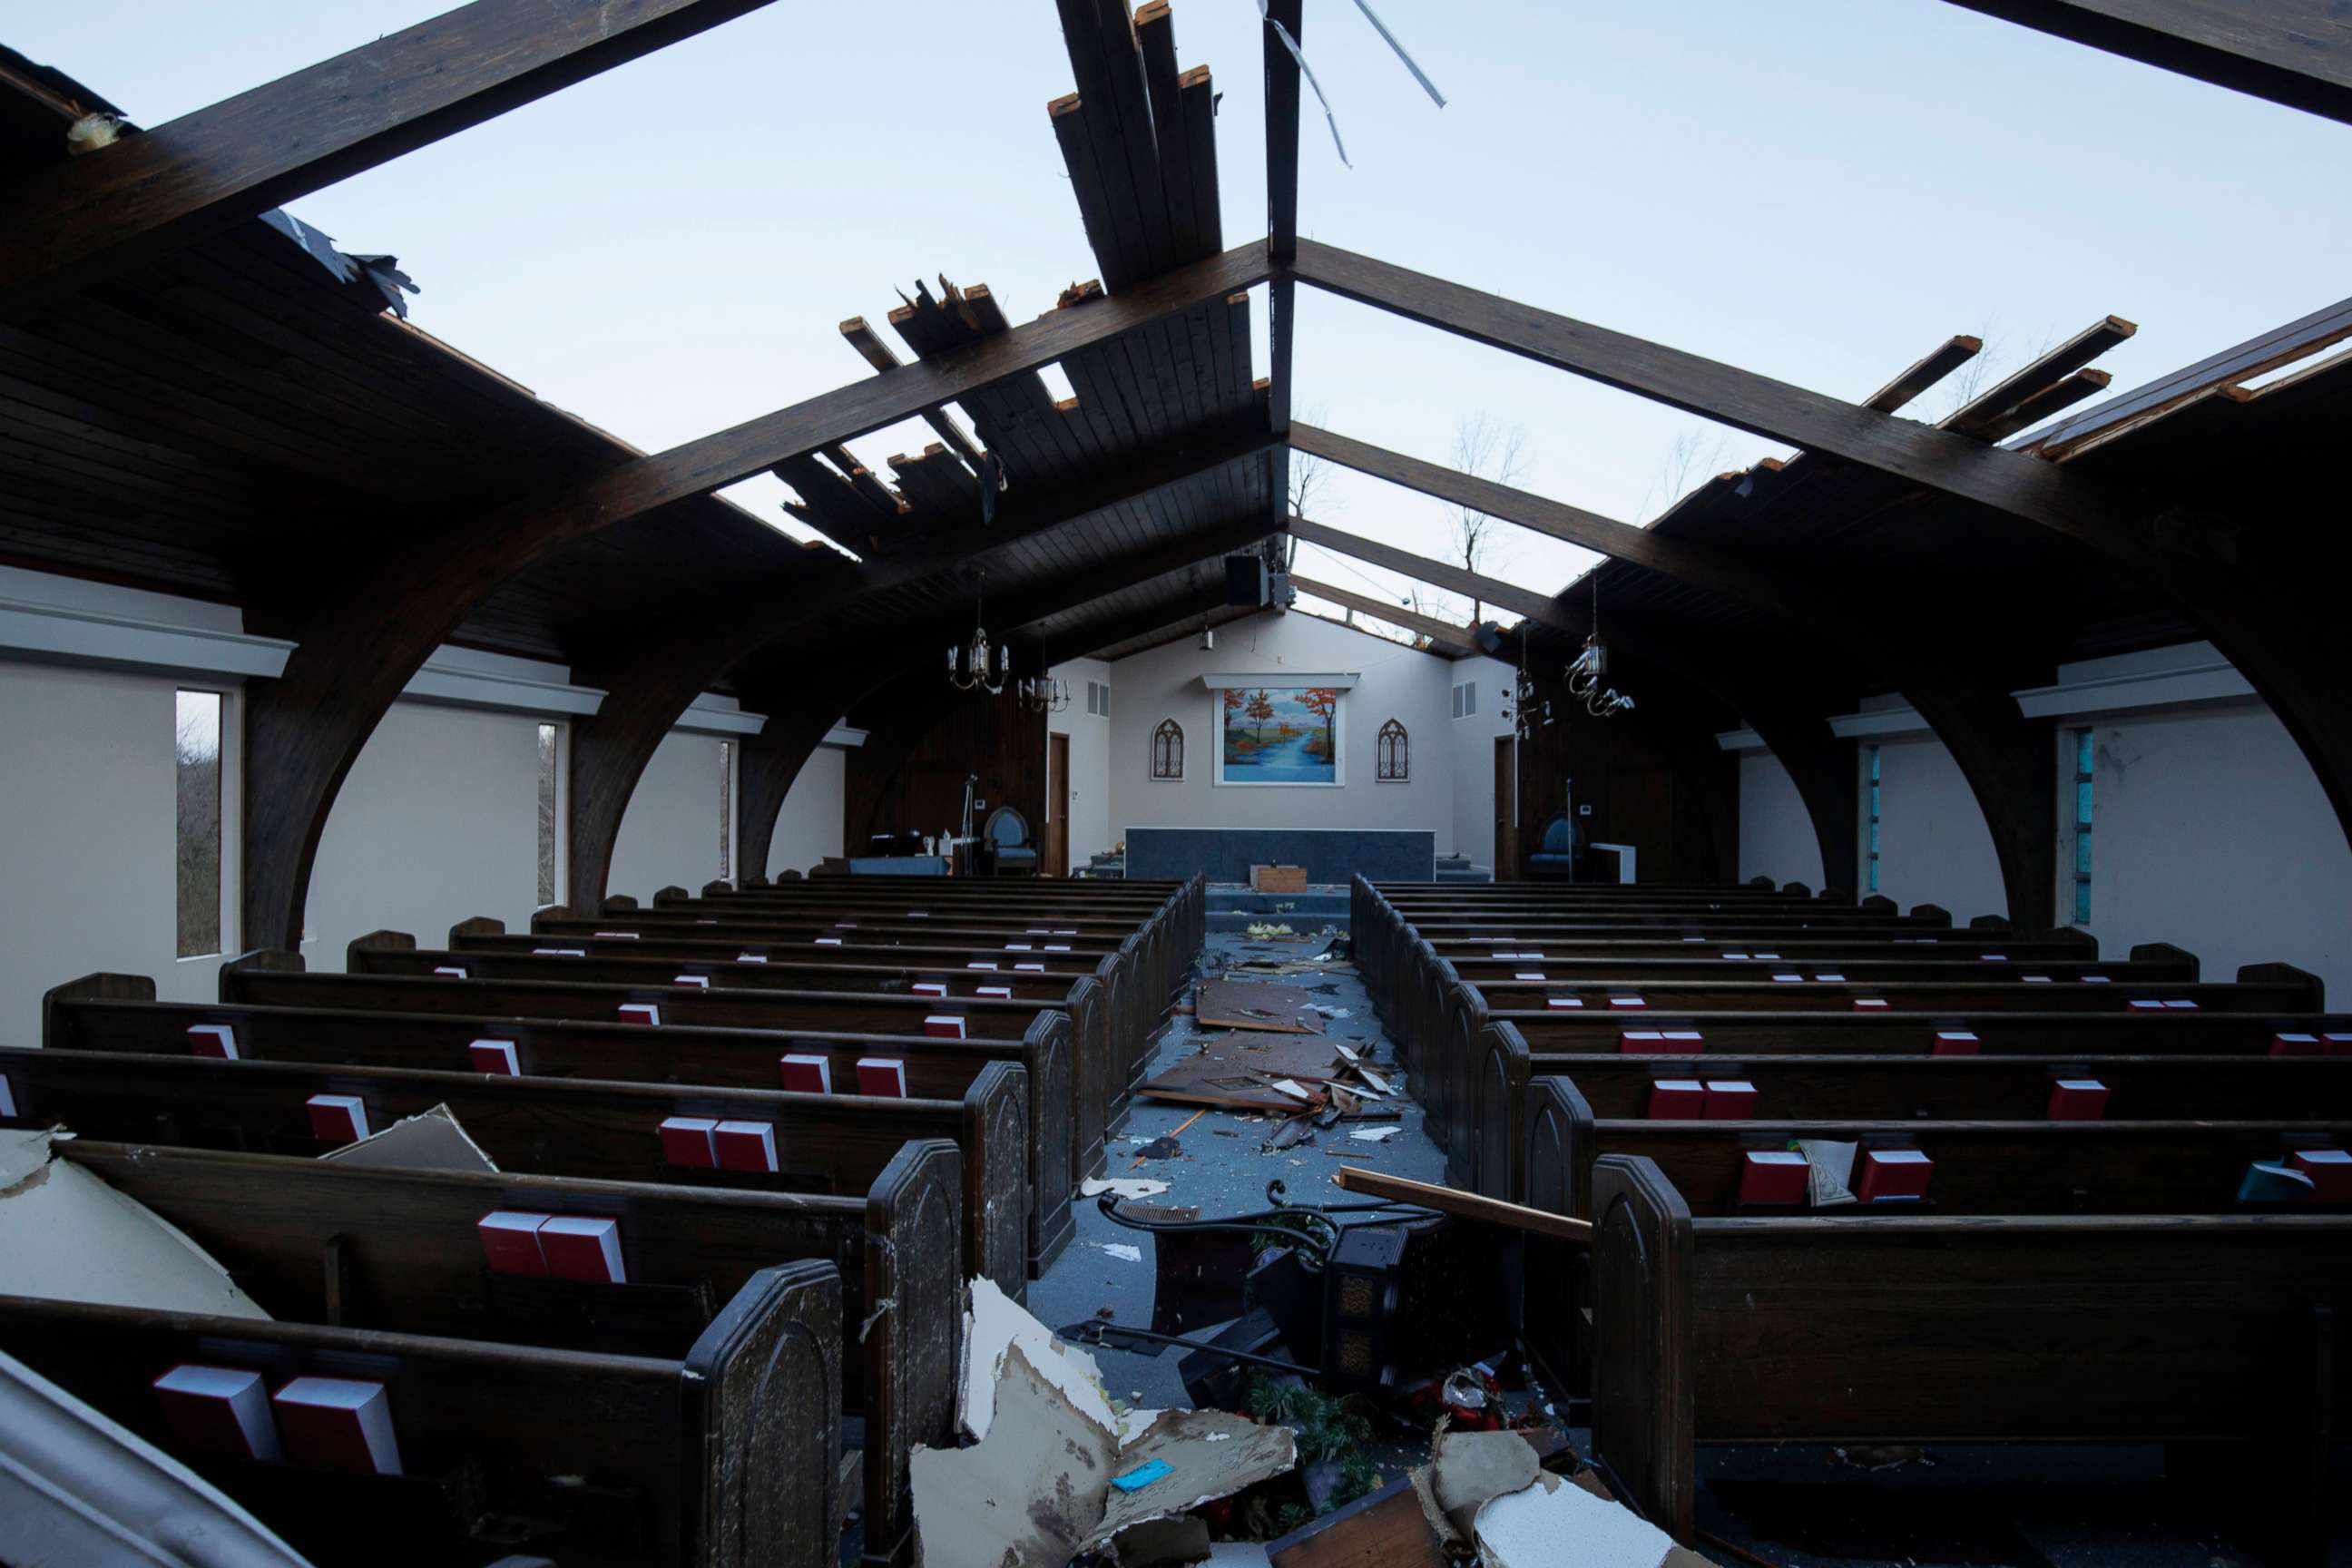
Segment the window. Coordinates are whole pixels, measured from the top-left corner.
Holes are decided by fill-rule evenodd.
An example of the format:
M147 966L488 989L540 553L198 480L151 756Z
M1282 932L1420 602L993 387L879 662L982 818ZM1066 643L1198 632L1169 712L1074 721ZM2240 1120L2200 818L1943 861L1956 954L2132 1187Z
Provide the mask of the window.
M550 722L537 725L538 758L537 823L537 904L541 908L557 903L557 851L559 830L558 786L560 752L557 726Z
M731 854L733 745L732 741L720 741L719 749L720 770L719 795L719 879L725 880L731 879Z
M1150 777L1155 781L1181 781L1184 775L1184 735L1181 727L1172 718L1162 721L1152 732Z
M1468 682L1454 686L1452 689L1452 716L1456 719L1473 716L1476 714L1475 682Z
M1867 890L1875 894L1880 889L1880 843L1882 765L1880 746L1872 744L1865 747L1868 773L1867 868Z
M177 957L213 955L222 951L222 738L223 696L217 692L182 689L177 692L175 720Z
M1405 727L1392 717L1383 724L1378 732L1376 782L1409 782L1409 738Z
M2091 920L2095 742L2092 729L2074 731L2074 844L2073 923L2086 926Z

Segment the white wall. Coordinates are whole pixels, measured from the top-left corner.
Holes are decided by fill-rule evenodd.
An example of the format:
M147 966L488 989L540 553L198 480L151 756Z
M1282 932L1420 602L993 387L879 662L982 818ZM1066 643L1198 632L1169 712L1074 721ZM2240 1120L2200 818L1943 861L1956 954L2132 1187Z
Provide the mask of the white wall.
M163 677L0 661L0 867L5 867L8 893L0 902L0 1045L38 1045L40 994L54 985L100 969L151 975L166 1000L205 1000L215 996L219 957L183 962L176 958L175 811L175 694L180 682Z
M661 887L677 885L694 892L720 875L720 736L674 731L661 742L633 794L621 824L606 889L609 894L626 894L646 903ZM730 790L730 805L738 796Z
M1940 742L1930 736L1864 740L1857 749L1859 809L1866 814L1869 793L1867 761L1871 743L1882 747L1880 892L1905 910L1925 902L1941 906L1959 927L1980 914L2007 915L2007 900L1990 834L1975 797L1957 764ZM1867 882L1866 819L1857 823L1859 879Z
M1825 882L1818 841L1801 797L1781 762L1769 752L1750 752L1740 756L1738 879L1742 883L1760 876L1769 878L1777 886L1797 881L1818 891Z
M1054 808L1066 811L1069 821L1069 864L1073 870L1087 865L1093 855L1109 850L1123 838L1124 822L1114 821L1110 784L1113 723L1122 714L1125 693L1114 678L1112 666L1096 659L1076 659L1055 667L1048 674L1069 684L1070 706L1048 717L1048 732L1066 734L1069 739L1069 779L1053 781L1060 797ZM1087 682L1112 685L1111 719L1086 712Z
M2317 780L2279 721L2257 701L2190 711L2103 716L2060 727L2062 817L2073 822L2073 729L2090 726L2095 741L2091 931L2105 954L2120 957L2135 943L2163 940L2199 954L2207 980L2230 980L2242 963L2284 960L2322 975L2333 1006L2352 1006L2352 852ZM2062 836L2062 911L2072 910L2072 826Z
M538 717L403 702L394 705L362 750L331 807L314 866L305 922L304 957L311 969L341 971L351 939L377 929L406 931L425 946L441 946L452 923L475 915L493 915L513 930L525 930L537 901Z
M1507 699L1517 679L1516 668L1496 659L1478 657L1453 661L1448 677L1448 705L1443 737L1452 773L1454 800L1450 831L1440 831L1439 852L1466 855L1477 865L1495 870L1496 773L1494 740L1512 731L1513 721L1505 717ZM1475 711L1458 720L1451 718L1451 686L1474 685Z
M788 868L805 874L824 858L844 854L845 752L840 747L826 745L816 748L805 762L783 802L773 831L766 873L772 879Z
M1449 710L1451 661L1303 614L1268 612L1217 628L1217 647L1204 654L1191 637L1120 659L1110 668L1115 698L1109 729L1108 793L1114 834L1136 826L1421 828L1433 832L1441 853L1454 836L1454 774ZM1341 708L1341 784L1336 787L1217 786L1211 782L1222 717L1215 696L1200 684L1203 673L1224 674L1263 684L1285 683L1285 672L1359 674ZM1160 783L1150 779L1150 738L1154 727L1173 716L1185 731L1185 778ZM1376 783L1375 745L1378 730L1391 716L1406 725L1410 744L1409 781Z

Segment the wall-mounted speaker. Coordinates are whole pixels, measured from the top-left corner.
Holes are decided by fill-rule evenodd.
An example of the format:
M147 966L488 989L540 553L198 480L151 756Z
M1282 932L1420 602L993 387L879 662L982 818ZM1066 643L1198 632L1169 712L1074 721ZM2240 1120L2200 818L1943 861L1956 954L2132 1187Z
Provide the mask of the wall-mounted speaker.
M1248 553L1225 556L1226 604L1230 606L1255 608L1265 606L1268 599L1268 575L1266 563L1261 554Z

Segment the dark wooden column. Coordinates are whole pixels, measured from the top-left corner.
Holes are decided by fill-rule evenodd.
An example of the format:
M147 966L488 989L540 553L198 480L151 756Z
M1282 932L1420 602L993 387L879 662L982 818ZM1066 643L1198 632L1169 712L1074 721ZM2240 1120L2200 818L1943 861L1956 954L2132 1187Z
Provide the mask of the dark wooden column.
M846 704L840 699L862 700L868 689L889 678L886 670L863 690L830 692L831 701L794 706L768 705L769 721L760 732L743 742L738 766L738 881L766 875L781 809L798 775L834 726L842 720Z

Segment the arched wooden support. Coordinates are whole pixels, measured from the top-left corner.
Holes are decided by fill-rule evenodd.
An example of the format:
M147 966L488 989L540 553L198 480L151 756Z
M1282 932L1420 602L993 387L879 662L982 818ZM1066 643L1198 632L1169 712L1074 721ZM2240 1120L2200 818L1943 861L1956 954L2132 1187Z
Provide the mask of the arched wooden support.
M1995 848L2011 918L2022 931L2049 929L2055 886L2055 752L2052 726L2026 721L2007 690L1975 686L1910 655L1906 647L1790 579L1767 573L1769 582L1757 605L1780 616L1794 612L1793 625L1836 645L1864 671L1902 692L1947 747L1975 795ZM1364 561L1493 604L1580 636L1583 625L1571 606L1539 594L1302 519L1292 519L1293 534ZM1649 565L1739 599L1742 563L1678 544ZM1381 454L1386 461L1412 466L1412 488L1444 497L1449 490L1448 471L1393 454ZM1493 515L1513 521L1516 492L1480 481Z
M848 702L863 696L863 691L834 693L835 701L772 713L762 731L744 742L738 763L738 814L739 863L744 877L765 877L782 806L803 766L844 713ZM778 876L798 876L803 868L784 868Z
M299 611L271 630L298 639L280 678L247 685L243 896L247 942L299 945L312 866L332 802L374 727L422 665L507 578L561 544L767 470L789 458L868 433L1251 286L1267 274L1264 246L1250 245L1162 274L1118 297L1053 312L938 360L911 363L666 451L622 462L550 500L539 500L404 542L399 552L367 563L338 563L341 590L305 593ZM1268 436L1252 431L1199 439L1001 510L984 549L1001 550L1265 449ZM836 574L827 592L798 591L799 603L827 607L956 569L973 549L961 534L898 552L861 569L824 562Z

